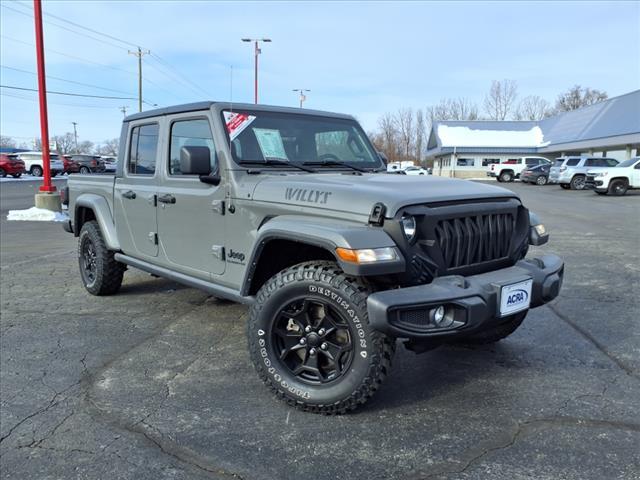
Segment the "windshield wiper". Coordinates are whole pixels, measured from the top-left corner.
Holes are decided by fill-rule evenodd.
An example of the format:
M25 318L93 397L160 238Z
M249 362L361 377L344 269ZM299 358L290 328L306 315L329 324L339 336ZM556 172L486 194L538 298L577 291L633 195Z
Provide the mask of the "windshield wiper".
M369 173L370 170L359 167L354 166L340 161L334 160L322 160L320 161L311 161L303 162L303 165L326 166L343 166L359 172Z
M315 173L315 170L311 168L305 167L302 165L298 164L276 157L267 157L263 160L244 160L237 162L241 165L251 164L252 165L282 166L290 166L311 173Z

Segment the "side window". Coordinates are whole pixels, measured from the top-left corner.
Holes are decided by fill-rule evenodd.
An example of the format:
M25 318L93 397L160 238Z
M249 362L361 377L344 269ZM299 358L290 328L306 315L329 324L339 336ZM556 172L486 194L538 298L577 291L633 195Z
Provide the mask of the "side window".
M526 158L525 161L526 165L529 166L534 166L539 164L539 160L536 158Z
M153 175L155 171L157 146L158 142L158 124L148 124L150 125L135 126L132 130L130 145L129 156L128 173L138 175Z
M215 172L217 168L217 159L211 130L207 119L192 119L175 121L171 126L169 165L169 175L181 175L180 166L180 151L183 146L204 146L209 148L211 163L211 171Z
M614 167L619 164L618 163L616 160L608 158L604 159L606 166L613 167ZM638 168L637 166L636 168Z
M565 165L568 166L577 166L580 161L580 159L568 159Z

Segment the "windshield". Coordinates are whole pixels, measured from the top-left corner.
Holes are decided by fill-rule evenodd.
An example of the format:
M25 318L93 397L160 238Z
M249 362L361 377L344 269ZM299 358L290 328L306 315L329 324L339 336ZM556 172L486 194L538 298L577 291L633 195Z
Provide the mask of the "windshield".
M635 164L639 159L637 156L636 158L632 158L623 162L622 162L615 166L617 168L624 168L629 167Z
M223 119L227 127L227 132L233 158L237 163L264 162L270 160L278 160L299 164L311 162L321 164L325 163L332 166L339 162L362 168L383 168L382 163L360 126L355 121L346 119L275 112L249 111L244 110L238 112L223 111Z

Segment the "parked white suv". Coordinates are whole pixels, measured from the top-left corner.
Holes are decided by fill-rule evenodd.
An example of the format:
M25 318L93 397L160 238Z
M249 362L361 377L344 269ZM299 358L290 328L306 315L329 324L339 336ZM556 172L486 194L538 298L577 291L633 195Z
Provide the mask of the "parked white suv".
M556 159L555 164L551 167L549 175L549 183L559 183L562 188L574 190L581 190L585 188L586 177L587 171L599 167L615 167L619 162L613 158L599 157L591 157L572 156L568 157L560 157Z
M628 189L640 188L640 156L637 156L623 162L614 167L593 169L587 172L585 187L593 189L597 193L603 195L608 194L618 196L624 195Z
M499 163L491 164L487 172L487 176L496 178L500 182L510 182L519 177L522 171L526 168L551 163L547 158L541 157L522 157L518 158L510 159L503 163Z
M18 158L24 162L26 172L36 177L41 177L44 171L43 164L42 152L36 151L29 152L18 152ZM50 156L50 163L51 175L54 176L64 171L64 166L62 161L58 155L52 153Z

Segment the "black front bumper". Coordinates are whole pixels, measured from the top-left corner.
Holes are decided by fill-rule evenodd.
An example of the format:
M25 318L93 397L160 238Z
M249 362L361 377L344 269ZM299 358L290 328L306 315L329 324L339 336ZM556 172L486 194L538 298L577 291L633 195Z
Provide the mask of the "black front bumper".
M532 283L530 303L530 308L538 307L552 300L559 294L563 280L564 264L561 258L555 255L545 255L541 257L517 262L514 266L490 272L466 277L454 275L435 278L431 284L384 291L371 294L367 301L369 320L373 328L394 337L413 339L424 339L447 338L467 335L497 324L502 321L499 312L501 287L530 279ZM429 312L443 304L454 322L450 327L439 328L430 323Z

